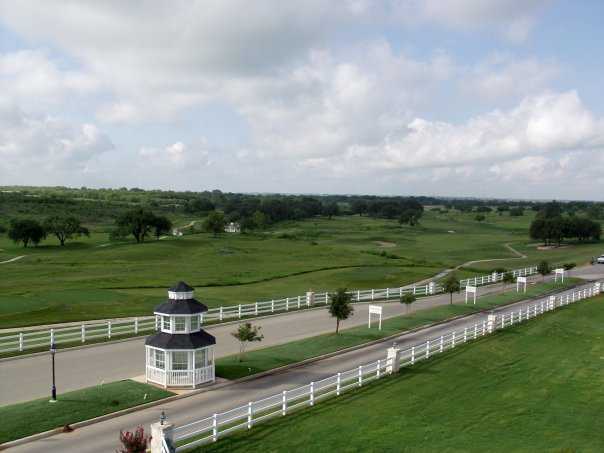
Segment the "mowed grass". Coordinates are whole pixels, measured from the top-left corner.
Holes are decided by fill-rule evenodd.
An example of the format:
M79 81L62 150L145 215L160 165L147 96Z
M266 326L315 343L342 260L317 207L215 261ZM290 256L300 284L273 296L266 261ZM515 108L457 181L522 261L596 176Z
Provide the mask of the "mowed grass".
M569 279L562 284L550 282L537 284L529 286L526 293L518 293L514 291L498 294L488 295L478 298L476 305L459 303L423 309L399 316L383 320L381 332L375 325L371 330L365 325L352 328L341 330L339 334L331 333L295 341L284 344L251 351L246 353L241 362L238 354L222 358L216 360L216 375L228 379L235 379L255 374L298 362L325 354L377 340L418 327L424 326L458 316L470 314L483 310L535 297L576 284L577 280ZM405 313L406 309L401 304L401 313Z
M527 230L532 214L517 218L489 215L486 222L476 222L471 214L443 214L427 212L418 227L400 226L396 221L353 216L282 223L261 234L223 235L218 238L202 233L137 244L131 242L109 243L106 231L96 229L90 238L79 238L62 247L51 238L38 247L23 249L0 234L0 252L4 258L26 255L21 261L0 265L0 328L117 317L149 315L156 304L166 297L166 289L178 280L184 280L197 288L197 297L209 306L232 305L299 295L310 289L317 291L330 290L344 286L354 289L396 287L433 276L443 269L472 260L498 258L509 259L515 255L503 245L510 243L521 250L528 243ZM555 250L531 253L531 260L515 260L477 265L477 270L487 270L505 264L509 267L522 267L538 260L571 256L577 262L585 261L598 250L599 245L582 245L565 248L564 255Z
M601 416L604 400L604 296L577 303L456 349L405 369L401 373L288 416L255 427L250 431L237 434L193 451L198 452L234 452L253 451L276 452L307 451L368 452L402 451L425 452L599 452L604 450L604 420Z
M58 395L56 403L49 403L49 398L44 398L27 402L0 407L0 418L3 422L0 426L0 444L6 442L78 422L171 396L173 393L144 384L128 380L87 388Z

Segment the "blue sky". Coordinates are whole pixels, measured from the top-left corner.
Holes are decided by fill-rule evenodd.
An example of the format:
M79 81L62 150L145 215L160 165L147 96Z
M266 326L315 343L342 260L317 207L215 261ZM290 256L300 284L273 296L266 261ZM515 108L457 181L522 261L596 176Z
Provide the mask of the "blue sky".
M203 1L56 1L51 4L25 0L18 2L0 1L0 184L130 187L257 192L411 194L604 200L604 95L601 89L604 5L601 1L510 0L268 1L207 0Z

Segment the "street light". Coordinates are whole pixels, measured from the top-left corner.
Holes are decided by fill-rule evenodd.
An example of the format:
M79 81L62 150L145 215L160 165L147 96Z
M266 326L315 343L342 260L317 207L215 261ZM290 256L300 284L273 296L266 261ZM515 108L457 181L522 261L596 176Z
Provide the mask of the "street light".
M52 359L52 379L51 400L48 402L54 403L57 401L56 396L55 374L55 361L56 345L52 342L50 349L50 351Z

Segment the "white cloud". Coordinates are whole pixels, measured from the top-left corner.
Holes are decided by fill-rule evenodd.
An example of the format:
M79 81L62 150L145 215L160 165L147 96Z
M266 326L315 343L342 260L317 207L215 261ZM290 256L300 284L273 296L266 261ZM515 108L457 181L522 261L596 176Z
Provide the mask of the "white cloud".
M163 169L169 173L174 169L183 170L194 172L199 171L200 167L205 167L212 164L206 141L202 141L193 147L188 146L182 142L176 142L163 148L149 147L144 147L139 150L139 156L138 165L143 168L155 167Z
M53 180L53 176L59 176L75 172L79 173L87 171L97 157L114 148L109 139L94 124L73 124L57 118L48 116L34 116L26 114L13 105L0 104L0 179L5 183L16 183L32 182L39 178L40 183Z

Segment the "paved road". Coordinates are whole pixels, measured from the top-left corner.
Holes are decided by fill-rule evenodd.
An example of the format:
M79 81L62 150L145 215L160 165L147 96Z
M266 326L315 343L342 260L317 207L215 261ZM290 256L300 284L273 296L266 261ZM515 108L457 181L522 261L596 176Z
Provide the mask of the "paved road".
M145 358L144 353L144 339L139 338L123 342L98 345L90 348L60 351L56 354L57 384L59 393L108 382L144 375ZM50 358L47 354L0 362L0 405L4 405L34 399L48 395L50 386ZM254 343L250 349L255 349L279 344L334 331L334 321L325 309L319 309L292 313L257 320L253 323L262 326L265 337L263 343ZM239 347L237 342L230 334L236 327L232 325L209 326L207 330L217 338L216 357L221 357L237 353ZM358 304L352 317L342 323L342 329L367 323L368 304ZM449 303L449 295L438 295L421 299L411 306L411 311ZM573 271L573 275L591 279L604 278L604 265L599 267L591 266ZM384 307L384 318L402 315L405 311L398 302L382 303ZM501 291L501 285L479 288L479 295ZM463 302L463 294L453 297L458 302Z
M101 344L82 349L59 351L56 355L57 383L58 391L63 392L99 384L143 375L145 368L144 339L140 338L118 343ZM35 356L0 362L0 405L4 405L34 399L48 395L50 386L50 358L48 354ZM317 309L297 312L256 320L254 324L260 325L265 337L262 343L254 343L250 349L257 349L331 332L335 329L335 322L326 309ZM237 353L239 349L238 343L230 334L237 328L233 324L211 326L206 329L217 338L216 357L222 357ZM368 318L368 304L355 304L355 313L351 318L343 322L341 328L347 328L366 323ZM448 295L438 295L421 299L411 306L411 311L450 303ZM402 315L406 311L397 301L380 304L384 306L384 318ZM479 288L479 295L502 291L501 285ZM463 302L463 294L453 297L458 302Z
M325 378L338 372L354 368L362 364L384 358L388 344L382 343L330 358L244 383L236 384L196 395L190 397L79 429L71 433L61 434L10 450L15 452L44 453L54 451L65 453L96 453L114 451L117 446L117 435L121 429L132 429L139 425L148 427L150 423L157 421L162 410L166 411L170 420L178 425L190 422L246 403L251 400L257 400L294 387ZM475 314L468 317L400 336L395 341L404 347L437 337L451 330L472 326L485 320L486 314ZM498 314L505 313L528 305L532 301L525 301L495 310Z

